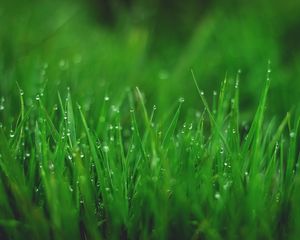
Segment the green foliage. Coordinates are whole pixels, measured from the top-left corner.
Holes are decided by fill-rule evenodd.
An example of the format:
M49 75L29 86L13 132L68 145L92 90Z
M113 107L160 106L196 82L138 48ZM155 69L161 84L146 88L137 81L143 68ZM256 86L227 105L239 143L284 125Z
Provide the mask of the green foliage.
M0 237L10 239L21 239L25 236L31 239L63 239L72 237L72 239L117 239L121 238L138 239L197 239L202 238L217 239L232 238L253 239L296 238L299 229L298 198L299 193L297 143L298 138L299 118L293 119L289 113L277 129L273 121L267 124L264 120L267 97L270 81L268 75L255 117L248 128L239 122L239 74L235 82L224 79L218 99L215 93L215 110L210 107L203 92L198 90L203 106L199 108L202 113L196 112L190 118L180 117L186 122L178 121L184 99L180 99L171 116L156 117L156 106L150 116L142 94L139 89L127 92L124 100L114 105L107 96L100 106L100 118L98 122L87 119L85 110L79 105L75 106L71 98L71 89L64 99L59 94L56 100L60 107L50 110L45 107L43 96L38 95L34 103L28 108L22 108L19 119L11 129L6 125L1 125L0 168L1 172L0 197L1 212L0 217ZM21 89L20 97L22 106L24 93Z
M170 1L101 0L98 6L95 1L13 1L3 0L0 5L0 36L0 239L84 239L297 239L300 234L299 120L299 35L299 1L272 1L272 6L265 1ZM224 75L220 88L216 87Z

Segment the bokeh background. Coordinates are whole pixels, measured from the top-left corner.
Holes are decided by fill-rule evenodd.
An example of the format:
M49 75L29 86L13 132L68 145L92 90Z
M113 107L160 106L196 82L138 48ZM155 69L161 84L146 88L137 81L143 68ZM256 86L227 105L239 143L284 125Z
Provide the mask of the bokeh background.
M259 99L260 93L266 79L268 64L270 59L272 71L271 77L272 81L268 111L269 116L276 116L279 120L288 112L298 108L300 97L300 1L294 0L281 1L241 0L192 0L186 1L164 0L50 0L1 0L0 7L0 95L5 106L6 116L12 116L19 111L17 82L25 93L26 104L29 105L36 94L42 94L48 107L53 107L58 101L56 96L58 91L64 92L70 87L73 97L84 105L86 112L94 108L106 95L115 100L127 90L137 86L146 94L147 106L157 105L162 113L181 97L185 98L187 107L196 109L201 106L190 70L193 69L200 86L209 100L214 90L218 91L220 83L226 75L229 79L235 79L239 68L242 72L240 78L241 108L245 118L251 117Z

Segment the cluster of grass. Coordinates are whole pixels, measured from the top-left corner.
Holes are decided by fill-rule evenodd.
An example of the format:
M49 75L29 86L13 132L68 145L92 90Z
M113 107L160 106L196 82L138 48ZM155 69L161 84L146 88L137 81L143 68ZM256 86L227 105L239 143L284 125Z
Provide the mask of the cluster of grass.
M241 122L239 106L239 74L235 80L225 78L219 91L212 94L212 105L208 105L208 97L195 84L199 94L199 110L180 117L183 108L187 108L182 97L165 115L157 116L157 106L147 106L144 96L139 89L125 91L116 103L106 95L98 107L88 112L72 98L72 89L68 89L65 94L58 93L54 107L47 107L44 92L39 93L28 107L24 105L25 92L20 88L20 114L13 121L1 122L0 130L0 239L62 239L250 239L296 239L300 234L300 207L300 178L298 170L298 149L297 143L300 118L288 114L278 126L264 117L270 84L269 71L253 121L247 123ZM5 101L1 101L1 119L7 119Z

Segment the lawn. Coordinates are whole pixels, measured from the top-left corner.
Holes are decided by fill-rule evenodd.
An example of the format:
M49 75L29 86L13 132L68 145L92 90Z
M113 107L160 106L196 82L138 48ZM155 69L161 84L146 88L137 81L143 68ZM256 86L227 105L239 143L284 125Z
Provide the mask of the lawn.
M300 181L299 168L300 80L300 43L299 26L300 3L274 0L272 7L265 1L240 2L202 1L191 0L186 3L174 1L138 1L134 0L96 1L36 1L20 2L3 0L0 5L0 239L239 239L297 239L300 235Z

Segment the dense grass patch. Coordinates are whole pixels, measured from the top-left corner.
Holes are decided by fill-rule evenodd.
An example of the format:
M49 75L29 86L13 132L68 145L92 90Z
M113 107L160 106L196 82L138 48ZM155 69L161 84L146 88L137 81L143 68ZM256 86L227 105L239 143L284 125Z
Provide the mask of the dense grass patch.
M200 90L197 83L194 91L199 93L199 109L182 116L181 111L187 108L182 97L170 108L168 113L158 115L159 106L148 106L140 89L125 90L117 102L105 94L102 101L89 111L72 99L72 89L66 89L64 93L53 93L54 105L50 107L42 90L26 107L23 101L27 94L19 87L20 113L10 117L6 115L5 99L1 101L0 149L0 239L52 239L239 239L297 239L300 233L299 221L300 181L298 169L298 144L299 118L296 113L288 113L281 123L265 118L270 80L269 69L253 121L245 122L240 121L239 98L239 73L235 80L225 78L218 92L208 96Z
M300 1L287 1L273 0L271 4L260 0L244 1L192 0L188 1L92 0L11 1L2 0L0 4L0 72L0 239L214 239L299 239L300 231L299 121L300 26L299 15ZM274 72L270 81L270 63L266 72L266 59L271 59ZM226 77L219 88L220 78L226 71Z

